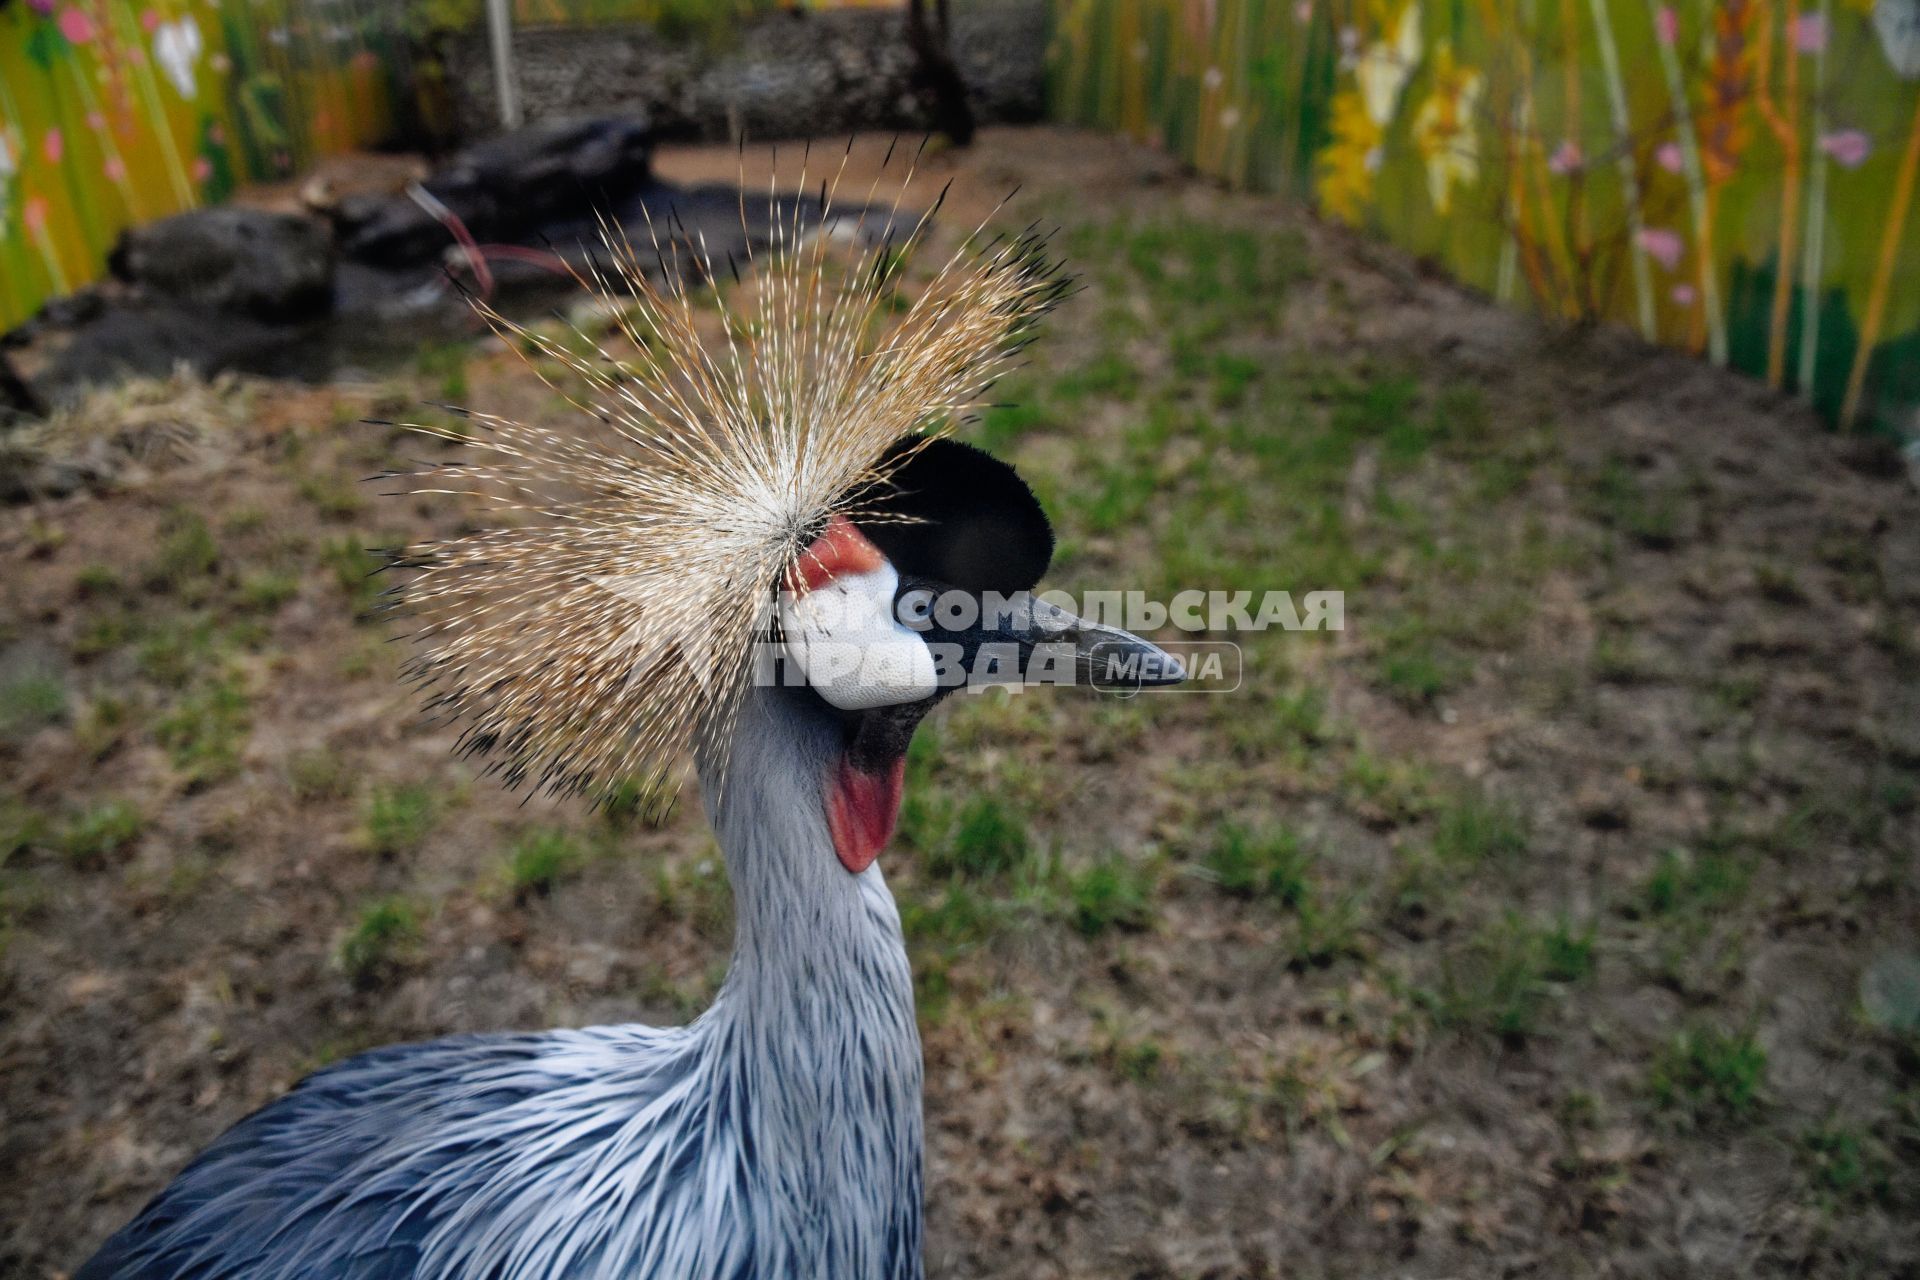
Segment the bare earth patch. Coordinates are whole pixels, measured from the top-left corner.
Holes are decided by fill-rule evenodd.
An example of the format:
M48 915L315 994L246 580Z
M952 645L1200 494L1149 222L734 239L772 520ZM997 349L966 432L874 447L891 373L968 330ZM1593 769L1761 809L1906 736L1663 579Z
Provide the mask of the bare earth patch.
M996 408L966 430L1030 472L1060 527L1063 588L1345 590L1347 631L1252 636L1241 692L1112 700L1047 692L968 698L940 713L915 745L901 846L882 859L906 915L921 990L930 1144L928 1273L938 1277L1889 1275L1920 1268L1920 1050L1909 989L1920 914L1920 502L1890 447L1836 436L1765 388L1613 334L1555 335L1272 201L1211 190L1149 152L1094 134L992 131L971 151L926 160L964 229L1020 183L1002 224L1045 219L1083 282ZM371 603L365 549L458 528L461 510L378 495L358 478L441 446L359 423L443 399L564 425L565 409L509 352L431 350L382 385L187 387L192 431L156 430L163 391L98 399L82 417L95 490L0 510L0 1273L63 1275L216 1134L320 1064L368 1046L453 1032L692 1017L725 971L728 894L693 796L659 824L508 795L449 755L450 732L419 722ZM668 178L733 177L733 151L665 155ZM886 142L863 140L852 166L870 175Z

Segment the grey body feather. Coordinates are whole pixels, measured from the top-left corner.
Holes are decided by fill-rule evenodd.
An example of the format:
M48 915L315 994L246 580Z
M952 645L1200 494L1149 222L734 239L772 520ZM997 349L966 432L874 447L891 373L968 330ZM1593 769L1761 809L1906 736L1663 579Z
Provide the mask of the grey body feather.
M838 863L821 809L822 772L837 749L834 724L777 690L750 690L724 770L702 761L710 817L725 854L737 904L733 966L712 1008L683 1029L620 1026L542 1033L458 1037L374 1051L322 1070L218 1139L83 1268L76 1279L425 1280L845 1278L903 1280L921 1275L921 1056L899 916L877 866L855 877Z

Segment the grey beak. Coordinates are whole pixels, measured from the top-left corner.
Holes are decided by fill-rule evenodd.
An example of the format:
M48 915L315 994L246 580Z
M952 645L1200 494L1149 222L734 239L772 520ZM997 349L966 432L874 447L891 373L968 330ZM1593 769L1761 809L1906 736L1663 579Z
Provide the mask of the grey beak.
M1118 627L1081 618L1044 601L1030 600L1031 624L1041 643L1067 643L1073 646L1076 682L1109 692L1123 692L1179 684L1189 675L1179 658L1151 642Z
M941 664L943 688L969 683L1079 684L1114 693L1178 684L1189 677L1182 660L1150 642L1120 628L1080 617L1028 593L975 595L928 580L903 578L896 602L900 623L922 634ZM963 610L966 622L943 622L944 610L931 607L932 600L957 598L974 606Z

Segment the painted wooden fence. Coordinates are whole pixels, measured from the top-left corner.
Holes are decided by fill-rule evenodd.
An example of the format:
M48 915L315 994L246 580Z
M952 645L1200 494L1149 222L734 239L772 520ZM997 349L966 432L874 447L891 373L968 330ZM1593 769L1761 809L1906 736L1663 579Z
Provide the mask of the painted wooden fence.
M0 331L29 318L45 301L96 278L122 228L222 199L238 181L292 176L317 155L373 141L388 131L395 90L393 72L403 54L393 5L377 0L11 0L0 4Z
M1608 319L1805 394L1829 417L1920 433L1920 221L1912 210L1920 153L1920 0L1056 0L1055 92L1060 115L1153 140L1228 183L1301 193L1327 214L1436 259L1467 284L1559 317Z

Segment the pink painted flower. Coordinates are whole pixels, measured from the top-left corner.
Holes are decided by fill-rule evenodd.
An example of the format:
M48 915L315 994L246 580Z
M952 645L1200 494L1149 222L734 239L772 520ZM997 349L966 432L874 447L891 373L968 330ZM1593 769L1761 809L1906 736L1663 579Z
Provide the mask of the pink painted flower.
M1670 296L1675 304L1682 307L1689 307L1695 302L1696 292L1693 285L1682 283L1673 286Z
M94 132L104 132L107 127L107 120L103 113L97 110L91 110L86 113L85 121L89 129Z
M50 16L55 10L55 0L29 0L29 7L43 16Z
M226 138L224 127L216 122L208 124L207 137L210 142L216 145L224 145Z
M1818 147L1844 169L1858 168L1871 154L1871 142L1867 135L1858 129L1844 129L1824 135L1818 140Z
M1800 15L1793 24L1792 38L1797 51L1803 54L1818 53L1826 48L1828 41L1828 29L1825 16L1817 11Z
M94 37L95 29L92 19L82 10L76 7L69 7L61 11L57 20L60 31L69 42L77 45L89 43Z
M1679 173L1683 166L1683 155L1680 146L1674 142L1668 142L1661 145L1656 152L1656 160L1660 167L1670 173Z
M49 164L57 165L61 163L64 153L64 137L61 130L56 127L48 129L43 139L43 154Z
M195 159L191 167L191 175L195 182L204 183L212 176L213 170L211 163L204 155Z
M121 156L113 155L107 158L103 165L103 171L106 178L116 184L124 184L127 179L127 172Z
M1310 23L1313 15L1313 7L1312 0L1298 0L1293 11L1296 22L1301 25L1306 25Z
M160 25L160 15L153 9L149 8L142 11L139 19L143 30L149 35L153 34Z
M1548 161L1549 171L1557 175L1564 176L1580 171L1584 166L1583 152L1577 142L1570 140L1563 140Z
M45 197L36 195L28 198L24 203L22 209L23 224L30 233L38 234L44 231L46 225L49 207Z
M1661 44L1672 45L1676 43L1678 32L1678 19L1675 10L1669 6L1663 6L1656 12L1655 19L1656 32Z
M1677 267L1684 252L1684 242L1680 234L1670 229L1649 227L1640 230L1635 239L1640 248L1667 270L1672 270Z

